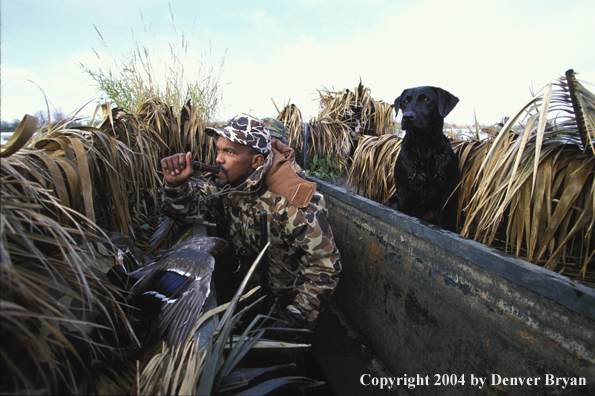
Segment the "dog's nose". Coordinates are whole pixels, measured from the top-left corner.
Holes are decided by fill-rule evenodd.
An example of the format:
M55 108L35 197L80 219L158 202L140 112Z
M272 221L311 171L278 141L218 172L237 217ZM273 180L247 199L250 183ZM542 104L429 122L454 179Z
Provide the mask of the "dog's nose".
M416 120L415 119L415 113L408 111L404 113L403 114L403 120L412 121Z

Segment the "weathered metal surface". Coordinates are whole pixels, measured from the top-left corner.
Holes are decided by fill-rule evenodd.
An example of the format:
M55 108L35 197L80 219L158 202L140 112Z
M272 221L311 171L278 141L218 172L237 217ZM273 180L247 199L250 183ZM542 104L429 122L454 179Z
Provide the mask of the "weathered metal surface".
M336 242L342 254L343 272L333 300L358 332L367 340L395 377L420 377L428 379L428 384L405 389L410 395L511 394L595 394L595 291L559 275L446 231L422 223L379 204L313 178L325 197ZM465 385L434 385L446 375L456 374L458 382L463 378ZM557 385L549 383L560 377L583 379L587 385L564 385L560 379ZM471 376L485 378L483 387L471 384ZM520 384L519 378L538 378L534 385Z

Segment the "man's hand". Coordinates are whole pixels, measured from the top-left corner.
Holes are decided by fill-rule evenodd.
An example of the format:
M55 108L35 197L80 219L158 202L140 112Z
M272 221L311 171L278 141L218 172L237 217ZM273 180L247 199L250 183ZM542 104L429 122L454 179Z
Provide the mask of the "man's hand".
M191 152L185 153L187 154L180 153L161 159L161 165L165 180L171 187L177 187L184 183L194 172L193 165L191 158Z

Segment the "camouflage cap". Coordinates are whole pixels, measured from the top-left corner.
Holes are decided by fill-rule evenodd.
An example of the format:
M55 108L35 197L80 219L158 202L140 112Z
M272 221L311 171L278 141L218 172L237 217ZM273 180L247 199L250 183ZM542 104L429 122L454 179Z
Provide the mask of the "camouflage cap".
M215 137L222 136L233 142L252 147L261 153L265 154L271 151L270 133L262 121L252 116L245 114L240 114L232 119L224 128L210 127L205 128L205 132L210 136Z
M276 119L272 118L262 118L262 121L267 129L268 129L272 137L282 138L285 136L285 132L286 132L284 124L280 121Z

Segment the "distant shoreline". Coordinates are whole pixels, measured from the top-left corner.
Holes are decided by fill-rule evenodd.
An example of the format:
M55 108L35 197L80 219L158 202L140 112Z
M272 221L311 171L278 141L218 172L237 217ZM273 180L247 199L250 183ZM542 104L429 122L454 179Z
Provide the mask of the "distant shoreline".
M1 145L5 145L8 141L11 136L13 135L14 131L10 132L0 132L1 140Z

